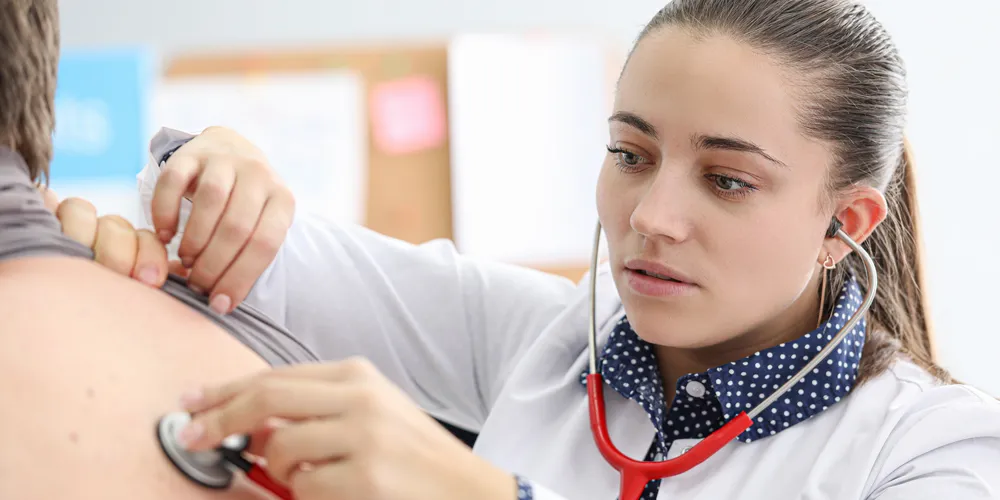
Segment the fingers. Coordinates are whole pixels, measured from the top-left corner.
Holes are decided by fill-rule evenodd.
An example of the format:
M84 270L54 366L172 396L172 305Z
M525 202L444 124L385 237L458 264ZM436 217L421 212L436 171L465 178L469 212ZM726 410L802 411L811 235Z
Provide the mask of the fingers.
M288 482L289 487L295 494L296 500L320 500L330 498L379 498L376 482L371 473L354 461L337 460L310 467L301 467L292 473Z
M182 264L191 270L187 279L191 288L200 293L211 291L210 305L219 313L227 313L244 300L259 277L273 261L287 233L294 211L294 198L272 172L262 151L233 131L219 127L209 127L175 152L164 166L154 190L151 211L156 232L163 242L168 242L178 233L181 206L184 198L190 199L192 206L178 251Z
M138 247L135 264L132 270L132 276L142 282L154 287L161 287L166 280L168 270L167 261L167 251L165 245L160 241L159 237L149 230L141 230L137 232Z
M86 247L93 249L97 233L98 219L96 209L89 201L79 198L68 198L58 205L54 213L61 224L63 233L68 237Z
M255 229L249 240L238 254L235 261L225 271L212 288L212 297L210 302L217 312L224 313L230 312L234 306L245 300L257 280L274 260L286 236L291 223L294 210L294 199L286 190L280 190L268 200Z
M269 474L281 483L288 484L300 467L341 458L357 448L361 437L357 433L356 428L344 420L335 418L328 418L300 422L273 430L264 445L262 455L266 459Z
M187 277L190 271L188 268L184 267L180 260L168 261L168 273L184 278L188 278Z
M220 220L203 251L198 255L191 272L190 283L204 290L213 290L219 279L253 235L263 211L270 189L270 179L265 170L244 169L236 180L234 188ZM207 169L205 176L213 169Z
M226 404L196 415L191 423L182 431L180 438L185 447L192 451L212 449L217 446L228 436L235 434L248 434L266 427L269 420L274 417L296 420L339 416L356 401L362 398L363 390L353 384L335 384L309 379L273 378L238 395Z
M129 221L119 216L113 215L97 217L96 208L89 202L79 198L69 198L56 206L55 213L61 224L63 233L68 237L94 251L94 261L119 274L132 277L154 287L162 286L166 279L167 269L167 253L164 244L149 230L136 231Z
M371 362L363 358L350 358L340 362L314 363L282 367L246 377L221 385L207 387L186 395L181 402L185 410L194 413L202 412L228 402L238 395L257 387L266 385L276 379L301 379L321 381L329 383L370 380L373 376L380 376L377 370Z
M197 185L192 200L192 207L178 251L178 255L186 266L190 267L208 243L216 229L217 224L227 206L236 181L236 170L231 162L216 160L207 164L197 181Z
M188 153L182 148L167 161L154 189L151 206L153 224L157 234L164 243L169 242L177 232L179 221L179 216L182 199L194 182L201 170L200 162L194 153Z
M58 207L59 203L59 199L57 194L46 186L41 186L37 186L39 191L42 196L44 205L49 211L55 213Z
M130 276L135 265L138 246L138 241L135 229L126 219L115 215L99 217L97 224L97 232L94 245L94 260L116 273L126 276Z

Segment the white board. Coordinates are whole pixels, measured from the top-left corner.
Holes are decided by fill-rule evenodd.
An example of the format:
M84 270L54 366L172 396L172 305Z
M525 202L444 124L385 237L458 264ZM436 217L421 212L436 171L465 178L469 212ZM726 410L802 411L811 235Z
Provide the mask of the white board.
M589 261L596 219L596 182L607 144L607 118L611 109L613 94L614 51L600 39L567 36L468 35L455 38L449 48L449 106L451 130L454 236L457 247L466 254L528 265L586 265Z
M153 115L157 125L195 133L214 125L226 126L246 137L263 150L272 166L296 196L297 211L316 213L343 223L363 223L367 188L367 143L364 87L361 77L347 70L298 74L257 76L206 76L174 78L162 82L156 92Z

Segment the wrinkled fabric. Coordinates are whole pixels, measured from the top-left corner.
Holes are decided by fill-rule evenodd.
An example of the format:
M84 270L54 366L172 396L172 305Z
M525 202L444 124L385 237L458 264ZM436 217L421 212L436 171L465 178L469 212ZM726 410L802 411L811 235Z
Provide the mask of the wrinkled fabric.
M63 234L58 220L44 205L43 198L28 175L27 165L17 153L9 149L0 148L0 261L42 256L59 256L93 260L93 252ZM272 366L317 361L318 357L283 327L252 307L242 304L232 313L224 316L217 314L208 307L207 298L192 291L181 277L170 276L162 288L164 292L200 313L227 332L234 338L255 352Z

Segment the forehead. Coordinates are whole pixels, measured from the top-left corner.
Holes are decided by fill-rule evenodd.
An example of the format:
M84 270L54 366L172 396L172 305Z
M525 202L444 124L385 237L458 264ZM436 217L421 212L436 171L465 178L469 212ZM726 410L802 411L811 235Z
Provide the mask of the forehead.
M790 153L795 139L804 140L797 122L796 103L788 73L780 69L778 62L746 45L720 35L697 38L680 28L668 27L659 30L642 40L634 50L620 78L616 98L616 110L634 112L650 122L669 138L694 133L732 135L751 140L778 155Z

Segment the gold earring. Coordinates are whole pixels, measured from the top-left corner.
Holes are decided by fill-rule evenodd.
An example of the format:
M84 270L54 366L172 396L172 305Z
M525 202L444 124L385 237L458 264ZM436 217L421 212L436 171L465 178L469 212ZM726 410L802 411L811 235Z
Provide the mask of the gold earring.
M832 255L828 254L823 264L824 269L827 270L831 270L835 268L836 267L836 263L833 258Z
M821 287L821 293L817 324L818 329L822 323L825 304L825 296L826 292L828 271L836 267L836 263L833 258L832 255L828 254L822 265L823 269Z

